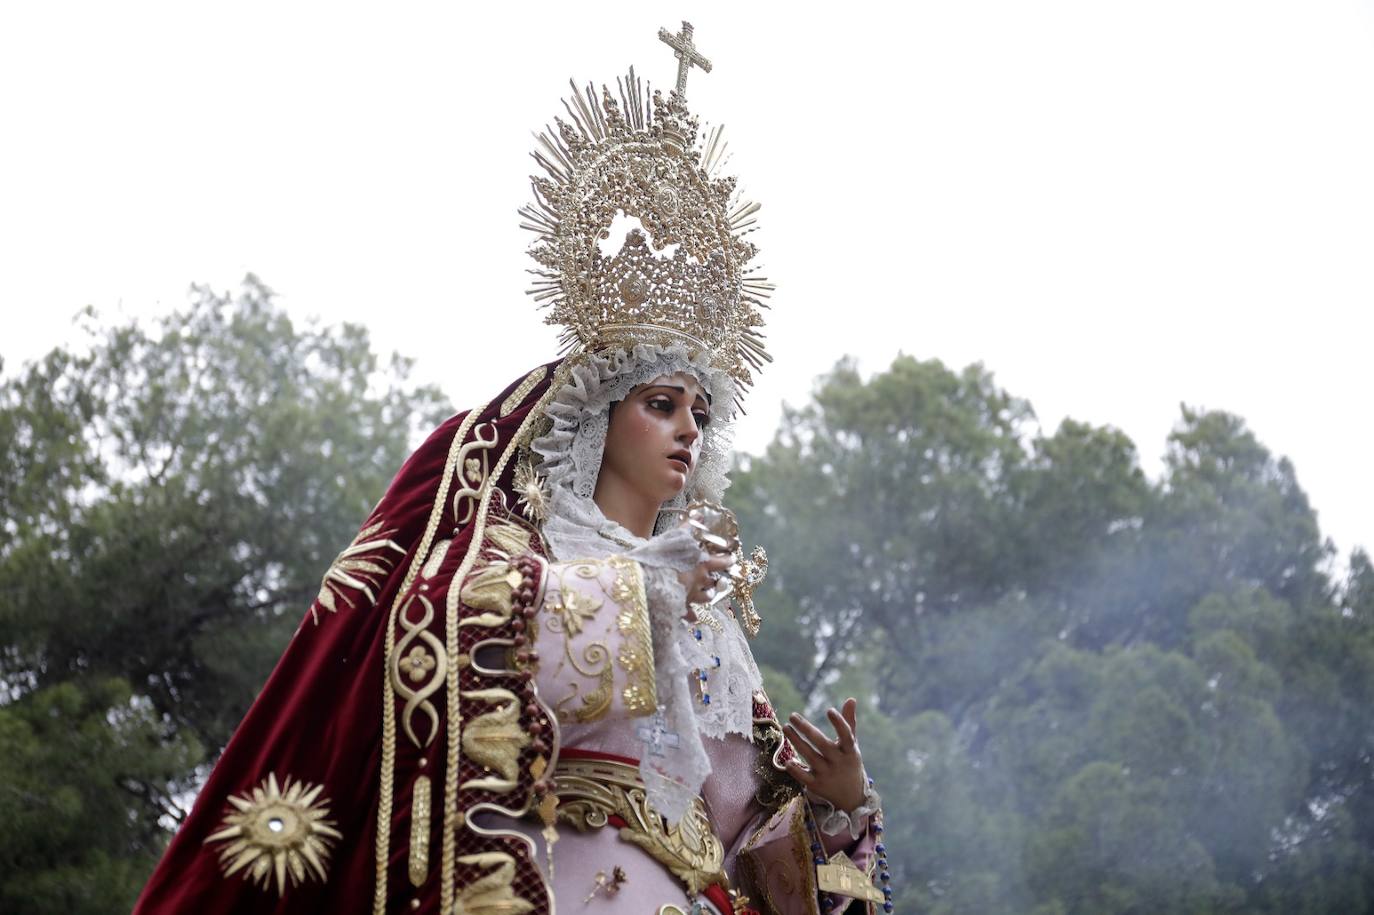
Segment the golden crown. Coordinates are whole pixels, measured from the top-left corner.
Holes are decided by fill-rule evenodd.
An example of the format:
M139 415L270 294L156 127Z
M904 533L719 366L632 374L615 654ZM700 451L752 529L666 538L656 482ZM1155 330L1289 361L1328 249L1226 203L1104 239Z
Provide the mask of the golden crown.
M519 210L523 227L539 234L529 253L540 266L530 271L540 278L528 292L549 310L546 323L562 325L564 349L598 350L641 343L683 343L746 386L768 356L763 346L760 311L774 286L747 265L758 249L745 238L754 230L759 205L738 199L735 178L716 176L726 148L719 126L700 139L698 120L686 109L686 73L694 64L709 72L711 65L692 45L692 26L685 22L679 35L660 29L659 38L673 48L679 63L677 84L667 99L638 80L632 67L627 78L617 79L618 99L604 85L599 102L591 84L563 102L570 121L559 118L540 135L534 157L547 175L532 176L535 201ZM640 225L611 240L611 231L636 218Z

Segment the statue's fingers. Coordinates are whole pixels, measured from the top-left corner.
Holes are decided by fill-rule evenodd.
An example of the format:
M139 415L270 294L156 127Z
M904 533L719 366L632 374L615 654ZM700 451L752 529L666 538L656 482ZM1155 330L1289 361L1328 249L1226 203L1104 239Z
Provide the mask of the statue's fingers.
M791 759L784 766L791 776L806 788L813 788L817 781L815 776L799 762L795 759Z
M803 757L811 768L815 768L820 763L824 761L823 755L794 727L790 725L783 725L784 731L795 750Z
M801 733L824 755L827 750L835 748L838 744L803 716L798 713L793 713L790 717L790 723Z
M832 708L828 710L827 715L838 736L838 744L841 751L846 753L853 752L856 744L855 735L848 719L838 711Z
M842 709L843 714L852 734L857 738L857 700L851 696L845 702Z

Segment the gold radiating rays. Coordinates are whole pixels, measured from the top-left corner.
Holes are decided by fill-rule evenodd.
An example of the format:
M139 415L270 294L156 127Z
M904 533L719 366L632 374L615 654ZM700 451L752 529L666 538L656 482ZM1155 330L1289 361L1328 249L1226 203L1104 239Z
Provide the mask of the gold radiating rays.
M388 550L404 555L405 549L388 538L396 532L392 530L382 531L385 521L379 521L362 529L349 546L336 557L323 577L315 604L309 608L318 626L317 606L336 613L338 600L352 609L354 603L345 589L355 590L364 595L370 604L375 604L376 594L373 589L389 571L395 560L386 554Z
M221 864L227 877L242 873L264 889L274 889L283 896L288 887L303 883L308 879L323 881L327 878L328 855L333 841L343 839L328 816L327 800L321 797L323 787L287 778L285 790L281 789L274 774L269 774L265 780L244 795L227 797L228 803L235 809L226 815L222 828L207 838L205 843L228 842L220 851Z

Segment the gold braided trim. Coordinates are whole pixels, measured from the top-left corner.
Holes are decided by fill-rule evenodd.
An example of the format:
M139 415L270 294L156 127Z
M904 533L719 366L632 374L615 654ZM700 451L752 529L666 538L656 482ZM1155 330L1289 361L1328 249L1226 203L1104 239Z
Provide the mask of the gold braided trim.
M547 372L547 367L541 366L531 372L512 392L503 402L500 408L499 416L504 417L513 411L529 394L545 376Z
M620 608L617 617L617 628L623 639L617 653L617 659L625 672L626 684L622 692L623 703L629 716L651 715L657 708L657 698L651 633L645 588L642 570L636 561L617 556L607 560L617 574L612 587L612 597Z
M376 874L373 915L386 915L386 906L391 817L393 807L396 746L395 696L390 676L383 670L383 731L376 848ZM386 668L394 650L397 618L402 601L422 567L444 513L450 481L455 473L463 441L475 421L488 405L484 404L478 408L470 411L458 429L451 444L435 501L420 545L412 559L401 587L394 597L385 634L382 662ZM456 652L450 652L450 657L456 656Z
M414 788L411 817L412 821L411 838L408 859L408 875L412 885L418 888L423 886L428 874L431 803L431 782L428 776L422 775L417 778Z
M482 548L491 496L495 490L494 481L500 478L513 455L517 453L528 431L543 415L544 409L566 382L574 360L570 357L562 362L545 392L531 409L483 484L480 501L475 512L473 534L467 550L447 592L445 621L447 648L450 657L458 657L458 619L461 585L466 579ZM444 792L440 912L453 912L456 896L456 839L458 816L457 801L460 742L459 676L449 676L447 687L448 712L447 751ZM442 506L443 499L436 501L436 506Z
M620 838L639 847L664 866L694 895L713 884L730 885L723 870L724 848L714 832L702 799L698 797L680 821L670 829L661 815L650 806L637 766L606 760L560 758L554 769L554 791L559 799L557 817L583 832L607 825L610 816L619 815L628 825L620 829Z

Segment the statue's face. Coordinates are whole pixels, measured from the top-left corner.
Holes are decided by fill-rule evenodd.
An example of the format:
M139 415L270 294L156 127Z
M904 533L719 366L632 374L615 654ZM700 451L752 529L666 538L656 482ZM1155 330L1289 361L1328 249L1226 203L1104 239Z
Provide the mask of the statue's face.
M705 390L696 378L687 373L674 373L636 387L612 409L598 485L598 492L605 486L623 488L635 496L660 506L682 492L699 459L704 428L709 423L711 406Z

